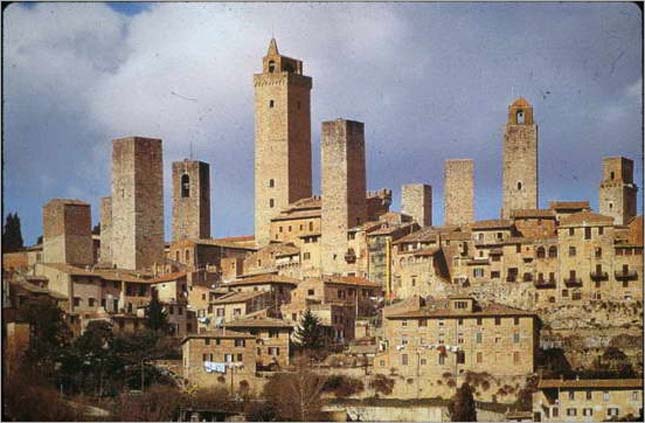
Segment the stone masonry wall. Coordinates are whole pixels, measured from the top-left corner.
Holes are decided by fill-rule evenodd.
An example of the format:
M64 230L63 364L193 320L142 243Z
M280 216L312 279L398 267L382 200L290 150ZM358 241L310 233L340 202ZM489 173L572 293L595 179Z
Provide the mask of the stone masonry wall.
M474 162L470 159L454 159L445 161L444 174L444 225L461 225L470 223L474 221Z
M91 232L91 213L89 204L77 200L55 199L48 202L43 208L43 250L44 262L53 263L63 263L84 266L93 264L93 256Z
M411 216L422 226L432 226L432 188L430 185L422 184L407 184L402 186L402 212Z
M184 239L202 239L209 238L211 233L210 210L210 167L208 163L197 161L186 160L179 162L173 162L172 167L173 201L173 212L172 231L173 241ZM182 185L186 183L186 188Z
M608 157L603 159L603 179L600 185L599 192L599 206L600 214L613 217L615 224L622 225L627 224L636 214L636 200L637 188L633 183L633 161L623 157Z
M112 233L112 204L111 197L103 197L101 200L101 206L100 223L101 227L100 238L101 243L100 246L100 264L112 267L112 239L111 241Z

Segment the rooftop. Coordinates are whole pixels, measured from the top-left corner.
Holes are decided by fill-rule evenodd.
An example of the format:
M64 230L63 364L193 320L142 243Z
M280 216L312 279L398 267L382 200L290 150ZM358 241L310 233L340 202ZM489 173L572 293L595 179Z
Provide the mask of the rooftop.
M583 211L566 216L561 219L560 224L561 227L566 226L575 226L598 225L612 225L614 221L613 217L606 216L596 213L587 211Z
M534 218L547 219L555 219L554 209L518 209L511 211L511 218L518 219Z
M472 230L477 230L498 229L507 229L512 227L512 221L505 219L492 219L490 220L483 220L474 222L471 226Z
M559 388L614 388L637 389L643 389L643 379L579 379L573 380L551 379L544 379L539 381L538 386L539 389Z
M225 287L229 286L232 287L250 285L273 284L287 284L295 286L299 284L301 280L285 276L279 275L272 273L263 273L265 274L260 274L235 280L221 285L221 286Z
M441 300L428 301L427 305L416 310L399 313L393 313L386 316L386 318L391 319L426 318L459 317L470 316L468 317L493 316L536 316L535 313L504 305L495 303L491 303L484 305L480 305L476 303L473 311L458 311L451 308L449 299L439 299Z
M214 339L218 338L225 339L253 339L256 337L248 334L240 333L235 331L223 329L217 329L212 331L204 332L197 334L192 334L188 335L182 339L181 343L184 343L190 339Z
M549 208L555 210L567 210L586 209L590 209L589 201L549 201Z
M333 284L345 285L366 287L371 288L379 288L382 286L377 283L372 282L365 278L354 276L323 276L324 283Z
M224 295L218 298L211 302L211 304L216 305L226 304L241 303L260 296L268 295L268 292L264 291L253 291L251 292L233 292Z
M281 328L279 327L288 328L292 328L293 325L283 320L279 319L264 317L266 318L249 318L241 319L229 322L224 324L225 327L254 327Z

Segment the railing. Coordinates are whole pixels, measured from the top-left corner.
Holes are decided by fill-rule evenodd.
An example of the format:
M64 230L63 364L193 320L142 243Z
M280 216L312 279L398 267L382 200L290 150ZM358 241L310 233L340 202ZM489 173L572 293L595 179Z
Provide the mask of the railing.
M581 278L570 278L572 277L564 279L564 282L567 287L580 287L582 286L582 282Z
M594 271L590 272L590 278L594 281L599 281L608 280L608 272L597 271Z
M627 280L636 279L638 275L636 270L623 270L619 271L614 271L616 281L617 280Z

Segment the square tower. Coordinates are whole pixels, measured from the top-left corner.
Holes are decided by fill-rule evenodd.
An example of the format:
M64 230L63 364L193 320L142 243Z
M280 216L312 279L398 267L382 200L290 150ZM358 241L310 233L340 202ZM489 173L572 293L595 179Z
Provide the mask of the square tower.
M90 205L79 200L61 199L53 199L43 206L43 262L48 263L64 263L79 266L92 265L94 261L93 254L93 246L91 230L91 212Z
M417 223L423 227L432 225L432 188L430 185L422 184L407 184L402 186L402 211L403 213L411 216Z
M474 222L474 163L472 159L451 159L445 161L444 168L444 225L464 225Z
M321 265L324 273L341 273L347 266L352 264L352 253L348 254L348 230L367 221L366 178L364 129L364 123L340 119L333 121L323 122L322 127L321 157L322 193L321 216Z
M112 242L111 247L113 266L125 269L147 269L155 263L163 263L164 257L163 173L162 140L139 137L128 137L113 140L112 165Z
M636 215L637 199L636 195L638 190L637 186L633 182L633 161L624 157L607 157L603 159L603 178L599 190L599 206L600 214L613 217L616 225L625 225Z
M173 162L172 167L173 195L173 218L172 223L173 241L184 239L203 239L210 238L211 229L210 214L210 167L208 163L186 159L181 162Z
M112 267L112 254L111 250L112 246L111 244L112 228L112 206L111 197L103 197L101 200L100 227L101 228L100 235L100 257L99 261L101 265Z
M508 120L505 126L503 146L503 202L501 214L503 219L509 219L511 211L517 209L537 209L538 205L538 129L533 118L533 107L523 98L519 98L508 107Z
M312 192L310 99L312 83L311 78L303 75L302 62L279 54L276 41L272 38L267 54L263 59L263 72L254 75L255 103L255 238L258 245L268 244L270 236L270 220L291 203L303 198L310 197Z

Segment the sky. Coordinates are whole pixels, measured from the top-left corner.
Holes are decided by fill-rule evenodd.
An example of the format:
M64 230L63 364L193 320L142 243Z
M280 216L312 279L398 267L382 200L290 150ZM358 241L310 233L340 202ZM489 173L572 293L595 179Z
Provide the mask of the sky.
M596 211L603 156L623 155L635 160L635 179L639 187L638 211L642 214L643 147L642 62L642 16L639 9L631 3L359 3L40 3L29 5L14 3L3 14L3 213L18 212L26 245L32 244L42 232L42 205L52 198L78 198L91 204L93 223L99 222L100 198L110 194L111 139L133 135L163 138L165 223L166 239L171 238L171 162L190 157L211 163L211 197L213 237L253 233L253 174L254 116L252 75L261 71L261 61L274 34L281 54L304 60L304 73L312 77L312 137L314 192L320 193L320 122L341 117L365 122L368 189L386 188L393 189L393 210L399 210L401 184L426 183L433 186L433 224L443 223L443 162L451 158L475 159L475 214L477 219L498 218L501 205L501 151L508 104L521 95L532 103L539 130L539 207L547 207L550 200L589 200Z

